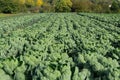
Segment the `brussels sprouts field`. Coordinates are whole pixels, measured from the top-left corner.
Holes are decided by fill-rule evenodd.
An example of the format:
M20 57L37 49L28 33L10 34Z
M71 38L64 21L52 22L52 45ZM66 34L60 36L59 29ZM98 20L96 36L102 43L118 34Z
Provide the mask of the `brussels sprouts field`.
M120 80L120 14L105 14L85 13L42 13L38 14L30 14L20 15L2 18L0 18L0 80Z

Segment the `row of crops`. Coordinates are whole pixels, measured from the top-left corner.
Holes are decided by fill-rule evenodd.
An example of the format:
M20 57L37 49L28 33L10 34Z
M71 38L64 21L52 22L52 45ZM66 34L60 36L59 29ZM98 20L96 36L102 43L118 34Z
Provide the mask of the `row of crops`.
M120 27L120 16L119 18L120 14L108 14L110 15L106 14L101 14L103 13L99 14L91 13L89 16L89 13L79 13L79 15L84 16L86 16L90 18L98 20L102 22L103 22L114 25L118 27Z
M105 14L103 19L99 14L94 14L82 13L78 14L72 13L45 13L43 14L33 14L17 16L16 17L4 18L0 19L0 79L5 80L119 80L120 78L120 27L117 26L116 23L119 24L118 18L119 19L120 19L120 15L116 16L117 15L112 15L115 16L114 20L112 20L110 16L106 15ZM105 21L106 17L108 20L108 22Z

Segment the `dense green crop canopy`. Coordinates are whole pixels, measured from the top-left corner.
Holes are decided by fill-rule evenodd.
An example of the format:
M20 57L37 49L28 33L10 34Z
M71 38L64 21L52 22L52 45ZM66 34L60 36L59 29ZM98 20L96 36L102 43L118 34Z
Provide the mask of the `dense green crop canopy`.
M120 80L120 14L105 14L83 13L78 13L80 14L72 13L44 13L42 14L28 14L6 18L1 18L0 21L0 80Z

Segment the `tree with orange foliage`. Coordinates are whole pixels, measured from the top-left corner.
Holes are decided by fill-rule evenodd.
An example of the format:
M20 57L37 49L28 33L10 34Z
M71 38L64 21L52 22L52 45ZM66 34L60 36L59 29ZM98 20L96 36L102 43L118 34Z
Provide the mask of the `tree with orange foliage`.
M36 6L39 7L43 4L43 0L36 0Z

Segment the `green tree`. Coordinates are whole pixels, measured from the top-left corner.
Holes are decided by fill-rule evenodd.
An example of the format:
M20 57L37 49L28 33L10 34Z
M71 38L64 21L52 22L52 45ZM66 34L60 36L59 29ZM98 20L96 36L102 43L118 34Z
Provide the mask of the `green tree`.
M92 4L91 8L92 12L98 12L96 13L102 12L102 6L97 4Z
M114 1L112 4L111 8L110 8L112 12L119 12L120 10L119 3L118 3Z
M35 5L35 1L33 0L26 0L25 2L25 6L26 4L27 8L30 8L34 6Z
M74 12L78 11L76 12L82 12L80 11L85 12L90 12L91 11L91 7L92 3L90 0L72 0L73 5L72 8L73 13Z
M18 0L19 4L25 4L25 0L19 0L19 2Z
M112 1L113 0L91 0L92 4L93 2L92 8L93 12L100 12L104 13L102 12L106 13L107 11L107 13L110 12L110 8L109 5L111 5Z
M16 3L12 0L0 0L0 8L1 12L6 13L14 13L19 12L20 8L18 3Z
M55 11L58 12L67 12L71 11L72 4L71 0L59 0L56 2Z
M46 2L41 6L40 11L41 12L55 12L55 9L53 5L52 7L52 4Z

